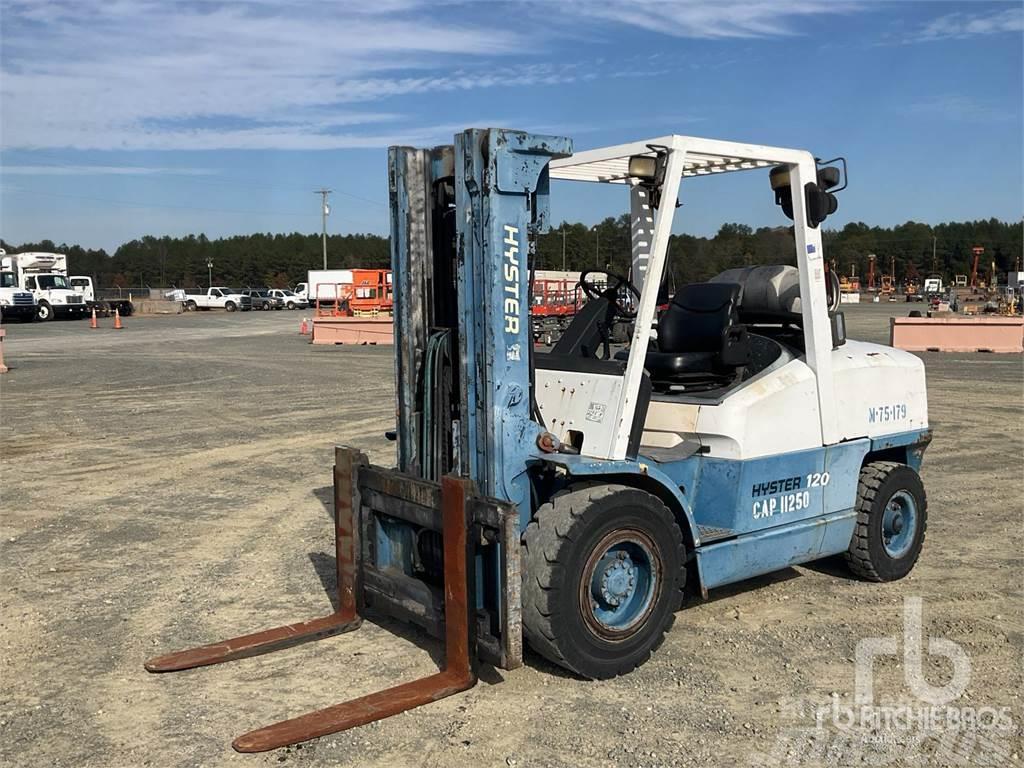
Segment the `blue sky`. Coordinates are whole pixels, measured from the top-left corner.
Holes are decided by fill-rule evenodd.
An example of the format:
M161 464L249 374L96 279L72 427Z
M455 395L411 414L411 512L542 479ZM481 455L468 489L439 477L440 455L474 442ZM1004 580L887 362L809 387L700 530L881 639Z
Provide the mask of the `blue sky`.
M1022 128L1024 11L1020 2L866 2L839 0L719 0L713 3L630 0L427 2L408 0L361 2L164 2L160 0L2 0L0 64L0 236L13 243L46 238L108 249L143 234L314 232L320 227L317 187L334 189L330 232L387 232L386 147L391 144L438 145L465 127L495 125L571 136L577 149L679 133L810 149L823 158L846 155L852 182L829 226L856 220L882 225L995 217L1017 221L1024 212ZM676 230L709 235L727 220L759 225L785 224L761 175L732 174L684 185ZM592 222L626 210L622 190L559 183L553 193L553 218Z

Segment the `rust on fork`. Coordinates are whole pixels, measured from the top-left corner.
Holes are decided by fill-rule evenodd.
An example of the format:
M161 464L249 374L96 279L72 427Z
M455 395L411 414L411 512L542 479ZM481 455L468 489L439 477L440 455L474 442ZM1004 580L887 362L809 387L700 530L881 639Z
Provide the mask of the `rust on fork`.
M439 673L265 727L240 736L232 745L240 752L262 752L345 730L389 717L469 689L476 684L469 617L468 542L467 498L469 481L445 476L442 481L446 667Z

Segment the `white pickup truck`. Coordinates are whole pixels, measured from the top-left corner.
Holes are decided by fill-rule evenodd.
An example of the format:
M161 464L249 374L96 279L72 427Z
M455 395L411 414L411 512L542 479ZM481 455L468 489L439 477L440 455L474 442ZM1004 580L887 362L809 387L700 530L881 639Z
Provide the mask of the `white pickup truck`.
M221 308L229 312L250 310L252 306L252 298L235 289L221 286L208 288L206 292L201 294L191 293L185 293L184 304L186 311L206 310L217 308Z
M271 289L269 292L270 296L281 300L284 306L289 310L306 308L308 304L307 300L302 296L288 289Z

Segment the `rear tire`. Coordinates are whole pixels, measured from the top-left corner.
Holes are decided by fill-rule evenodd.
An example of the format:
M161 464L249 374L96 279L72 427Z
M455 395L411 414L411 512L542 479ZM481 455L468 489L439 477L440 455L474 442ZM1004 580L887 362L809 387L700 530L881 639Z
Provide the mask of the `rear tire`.
M918 473L907 465L886 461L867 463L861 470L856 504L857 518L855 530L846 555L847 564L855 575L870 581L883 582L901 579L912 570L921 552L927 527L927 498Z
M192 312L197 311L198 307L197 303L193 300L189 300L186 304L186 311Z
M683 536L672 515L659 498L630 486L587 483L560 492L540 508L523 535L524 550L522 608L524 634L531 647L549 660L586 678L605 679L629 672L646 661L663 640L682 602L685 579Z

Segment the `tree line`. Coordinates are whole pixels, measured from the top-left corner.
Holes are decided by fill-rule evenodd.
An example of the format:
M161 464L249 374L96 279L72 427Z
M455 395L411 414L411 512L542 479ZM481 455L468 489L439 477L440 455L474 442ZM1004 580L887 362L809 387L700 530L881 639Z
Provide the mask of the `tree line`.
M102 288L204 287L212 274L213 283L245 287L287 287L306 279L307 270L322 268L322 247L320 234L255 234L211 239L202 234L183 237L147 236L122 244L113 252L45 241L16 246L0 241L6 252L39 251L66 253L71 273L90 275ZM897 283L937 273L949 281L957 274L969 274L975 246L983 248L977 273L986 278L993 263L1000 282L1005 284L1007 271L1018 269L1024 246L1024 222L1007 222L993 219L932 225L910 222L889 228L851 222L841 229L823 231L824 253L842 275L867 275L869 254L876 255L876 274L895 272ZM711 238L680 234L670 237L667 279L675 284L701 281L731 267L765 264L796 264L792 227L755 228L728 222ZM593 226L566 222L537 237L534 265L537 269L606 269L625 275L629 270L631 240L628 214L616 218L610 217ZM329 268L384 268L390 266L389 238L372 234L329 235L327 244Z

